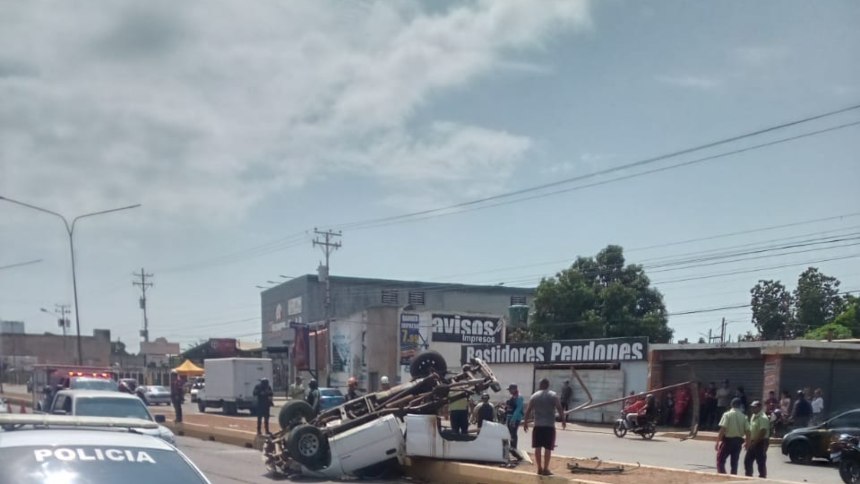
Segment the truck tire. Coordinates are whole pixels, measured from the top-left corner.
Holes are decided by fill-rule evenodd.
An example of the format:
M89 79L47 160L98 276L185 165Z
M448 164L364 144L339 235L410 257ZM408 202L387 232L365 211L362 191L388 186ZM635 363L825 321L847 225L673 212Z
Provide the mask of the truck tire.
M318 428L312 425L302 424L291 430L287 444L287 448L290 456L298 462L311 470L316 471L325 467L329 451L327 439L323 436L322 431Z
M300 400L292 400L284 404L279 412L278 419L279 424L282 430L287 430L292 428L299 424L309 422L314 419L314 413L313 409L307 402Z
M447 364L443 356L436 351L430 350L417 355L410 364L410 374L413 379L424 378L434 372L444 376L447 372Z

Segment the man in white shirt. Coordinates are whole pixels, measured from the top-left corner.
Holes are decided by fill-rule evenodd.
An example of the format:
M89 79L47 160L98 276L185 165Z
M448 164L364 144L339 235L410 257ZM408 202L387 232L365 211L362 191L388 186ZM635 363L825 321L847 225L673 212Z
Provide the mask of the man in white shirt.
M823 419L824 413L824 403L822 395L822 391L819 387L814 392L814 396L811 403L812 409L812 416L811 423L816 424L821 423Z

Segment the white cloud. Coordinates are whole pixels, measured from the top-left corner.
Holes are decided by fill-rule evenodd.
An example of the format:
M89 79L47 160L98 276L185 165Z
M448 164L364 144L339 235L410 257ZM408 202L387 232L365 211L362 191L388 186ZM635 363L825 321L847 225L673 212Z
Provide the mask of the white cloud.
M710 77L686 75L676 76L661 75L656 77L656 80L663 83L679 87L701 90L711 90L722 85L722 81L718 79Z
M149 211L234 219L270 192L288 186L301 187L313 178L344 171L381 179L396 188L398 181L425 181L432 193L471 195L457 186L481 174L491 174L486 190L500 190L531 144L527 138L482 127L457 125L439 120L427 131L411 126L414 113L428 105L434 93L469 85L497 68L509 67L517 52L539 48L556 30L588 26L587 3L564 1L544 2L539 9L529 2L475 2L430 14L419 3L225 2L184 2L6 2L0 8L0 193L78 210L103 208L119 201L144 201ZM46 189L62 184L64 191Z

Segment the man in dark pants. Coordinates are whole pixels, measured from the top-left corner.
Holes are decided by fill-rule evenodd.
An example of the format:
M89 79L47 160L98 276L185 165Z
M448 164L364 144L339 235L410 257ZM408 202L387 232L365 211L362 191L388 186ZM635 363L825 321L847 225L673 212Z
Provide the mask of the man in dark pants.
M797 390L797 399L795 402L791 417L792 423L797 427L807 427L812 416L812 407L810 403L806 398L803 390Z
M182 409L182 405L184 398L184 390L183 383L179 375L175 371L171 371L171 378L172 380L170 389L171 391L171 399L175 412L175 422L180 424L183 420Z
M753 462L757 463L759 478L767 478L766 462L769 443L770 423L769 419L762 410L761 402L757 401L753 401L750 407L751 411L750 420L750 431L745 446L747 450L744 460L745 475L749 477L753 477Z
M519 395L517 384L510 384L508 388L511 398L506 401L506 423L510 433L511 439L511 447L518 448L518 428L523 418L524 410L524 401L523 397Z
M571 403L573 398L573 391L569 381L565 381L563 385L560 398L562 406L564 412L562 419L566 421L567 417L567 413L570 408Z
M257 419L256 431L257 435L261 435L261 423L264 423L266 434L270 434L269 426L270 414L270 408L272 404L273 394L273 390L267 378L262 378L252 391L255 398L255 411Z
M548 468L551 459L551 455L555 445L556 436L555 421L556 411L561 418L565 415L559 398L555 392L549 390L549 381L546 377L539 381L539 390L532 395L526 408L523 424L524 432L528 432L528 421L534 414L534 430L532 436L532 446L535 451L535 461L538 475L547 476L554 474ZM562 428L566 427L564 419L562 419Z
M719 432L715 450L717 450L717 467L718 473L725 474L726 470L725 463L730 457L731 469L731 475L737 475L740 453L744 444L745 439L749 437L749 422L744 414L740 409L741 403L740 399L734 398L731 402L731 409L723 414L719 423Z

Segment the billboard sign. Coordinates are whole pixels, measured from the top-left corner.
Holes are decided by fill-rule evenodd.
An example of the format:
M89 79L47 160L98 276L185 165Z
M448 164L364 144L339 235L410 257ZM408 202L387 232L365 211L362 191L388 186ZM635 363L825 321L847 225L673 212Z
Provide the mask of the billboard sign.
M510 364L525 363L548 364L581 363L595 363L625 361L642 361L647 359L648 337L626 337L622 338L590 339L526 343L515 343L500 345L465 345L461 347L461 362L465 363L473 358L480 358L489 364Z
M502 343L504 322L500 317L475 315L445 314L432 314L432 342L449 342L479 344L497 344Z
M399 337L400 345L400 365L409 365L413 357L417 354L420 340L420 330L419 328L420 318L418 314L402 313L400 317L400 333Z

